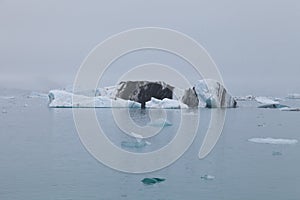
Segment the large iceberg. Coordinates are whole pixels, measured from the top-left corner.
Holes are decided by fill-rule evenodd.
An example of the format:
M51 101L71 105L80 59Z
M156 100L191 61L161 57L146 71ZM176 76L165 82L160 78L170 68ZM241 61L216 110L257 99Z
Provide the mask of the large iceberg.
M206 107L211 108L233 108L237 106L237 102L235 100L220 83L214 80L210 79L206 79L204 80L200 80L195 84L194 89L199 99L200 100L206 103Z
M75 94L62 90L53 90L49 92L50 107L94 107L98 108L111 107L159 108L164 109L176 109L200 107L217 108L225 108L236 107L236 101L219 82L212 80L202 80L195 83L194 87L186 89L176 88L160 81L153 82L147 81L124 81L115 86L97 89L92 97L81 94Z

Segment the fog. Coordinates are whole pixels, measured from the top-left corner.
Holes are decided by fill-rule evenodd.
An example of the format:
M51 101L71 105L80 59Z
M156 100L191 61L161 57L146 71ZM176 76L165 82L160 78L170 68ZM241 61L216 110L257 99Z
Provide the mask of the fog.
M80 65L89 52L99 43L112 35L128 29L151 26L169 28L185 33L204 46L216 63L222 75L227 88L235 95L255 94L260 95L283 95L294 92L300 93L299 83L300 63L299 57L300 41L300 2L289 0L218 1L213 0L207 1L173 1L169 0L161 1L156 0L150 1L133 0L121 1L60 1L56 0L46 1L30 0L26 1L0 0L0 88L13 88L46 91L50 89L65 87L72 84L73 80ZM145 52L130 57L133 59L124 59L124 63L115 64L114 69L107 79L115 73L122 64L126 65L148 63L152 58L155 62L164 61L171 65L175 59L158 53ZM176 62L178 70L185 70L184 63L180 69L179 62Z

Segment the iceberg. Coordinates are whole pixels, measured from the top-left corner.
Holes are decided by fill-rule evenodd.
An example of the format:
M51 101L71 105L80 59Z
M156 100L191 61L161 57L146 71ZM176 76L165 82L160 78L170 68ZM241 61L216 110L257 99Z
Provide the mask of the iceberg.
M49 107L56 108L102 108L119 107L123 107L140 108L140 103L139 103L132 101L120 99L113 99L109 97L105 96L90 97L81 95L76 95L72 93L60 90L53 90L49 92L49 101L50 99ZM73 103L73 99L77 99L75 103Z
M280 104L279 101L276 101L271 99L267 97L256 97L255 100L259 103L264 104L260 106L257 107L260 108L284 108L288 107L288 106Z
M298 143L298 140L294 139L282 139L266 138L251 138L253 139L248 139L249 142L251 142L263 144L272 144L285 145L289 145Z
M194 87L184 90L180 88L176 88L160 81L153 82L147 81L124 81L115 86L100 88L90 93L92 91L84 92L84 91L79 94L75 94L71 92L63 90L51 90L48 95L50 102L49 107L65 108L74 107L98 108L117 107L149 108L172 109L182 109L199 107L216 108L227 108L236 107L237 103L234 99L219 82L212 80L201 80L196 83Z
M116 91L116 97L126 100L130 100L141 103L142 108L146 108L145 107L146 102L150 101L152 97L161 100L166 98L171 99L173 98L173 89L175 88L163 82L135 81L123 81L118 84Z
M255 99L258 103L270 105L273 104L279 104L279 102L277 101L275 101L267 97L255 97Z
M194 89L199 99L200 100L206 103L206 107L211 108L234 108L238 105L237 104L236 100L230 95L224 87L223 85L216 81L211 79L207 79L203 80L199 80L195 85L193 89Z

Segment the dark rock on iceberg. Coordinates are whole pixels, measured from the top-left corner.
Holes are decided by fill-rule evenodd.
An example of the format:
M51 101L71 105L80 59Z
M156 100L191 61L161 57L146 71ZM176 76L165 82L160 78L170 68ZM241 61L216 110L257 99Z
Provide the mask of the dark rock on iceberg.
M181 102L185 104L189 107L193 108L198 107L199 103L199 100L196 93L194 88L190 88L186 90L185 90L184 94L181 100L183 101Z
M116 95L116 97L127 100L130 100L141 103L143 109L145 106L146 102L151 100L152 97L161 100L165 98L172 99L173 95L173 89L175 88L163 82L159 82L139 81L128 81L124 82L120 82L117 88Z

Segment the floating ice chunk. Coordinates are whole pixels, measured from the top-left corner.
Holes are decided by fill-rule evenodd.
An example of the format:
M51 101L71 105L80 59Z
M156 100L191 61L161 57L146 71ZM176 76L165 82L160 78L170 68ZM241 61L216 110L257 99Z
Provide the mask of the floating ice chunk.
M279 108L281 109L284 108L288 108L288 106L277 103L275 104L267 104L259 106L257 107L260 108L277 108L275 109Z
M148 145L148 144L145 140L141 140L139 141L123 141L121 142L121 146L127 148L142 148Z
M146 185L151 185L159 183L164 181L167 179L161 178L144 178L141 182Z
M236 107L237 103L232 96L228 93L227 92L223 85L222 85L218 82L214 80L208 79L204 80L200 80L195 84L194 89L200 101L202 101L206 103L206 107L211 108L227 108Z
M266 138L251 138L253 139L248 139L249 142L251 142L265 144L281 144L286 145L291 144L295 144L299 141L295 139L282 139Z
M163 118L161 118L153 120L147 124L148 126L159 127L163 127L172 126L172 123L167 120Z
M255 100L256 97L252 95L248 95L246 96L241 96L235 97L233 98L237 101L251 101Z
M284 107L279 109L282 111L300 111L300 108L294 108Z
M290 99L300 99L300 94L295 93L293 94L288 94L287 98Z
M49 101L50 99L49 107L64 108L70 108L74 107L79 108L102 108L119 107L123 107L140 108L141 107L140 103L134 102L129 100L117 99L119 98L113 99L106 96L88 97L89 96L78 95L68 92L61 90L53 90L49 92Z
M260 103L263 104L271 105L274 104L279 104L279 102L277 101L275 101L267 97L255 97L255 100Z
M142 135L132 132L129 134L134 137L137 141L139 143L143 142L142 141L146 143L146 145L151 145L151 143L149 141L145 140L145 139Z
M6 109L2 109L2 113L5 114L7 113L7 110Z
M210 175L205 175L201 177L201 179L208 180L213 180L216 178L214 176Z
M187 105L180 102L181 101L165 98L162 100L157 99L153 97L152 97L150 101L146 102L146 107L149 108L154 108L169 109L173 109L188 108L188 106Z

